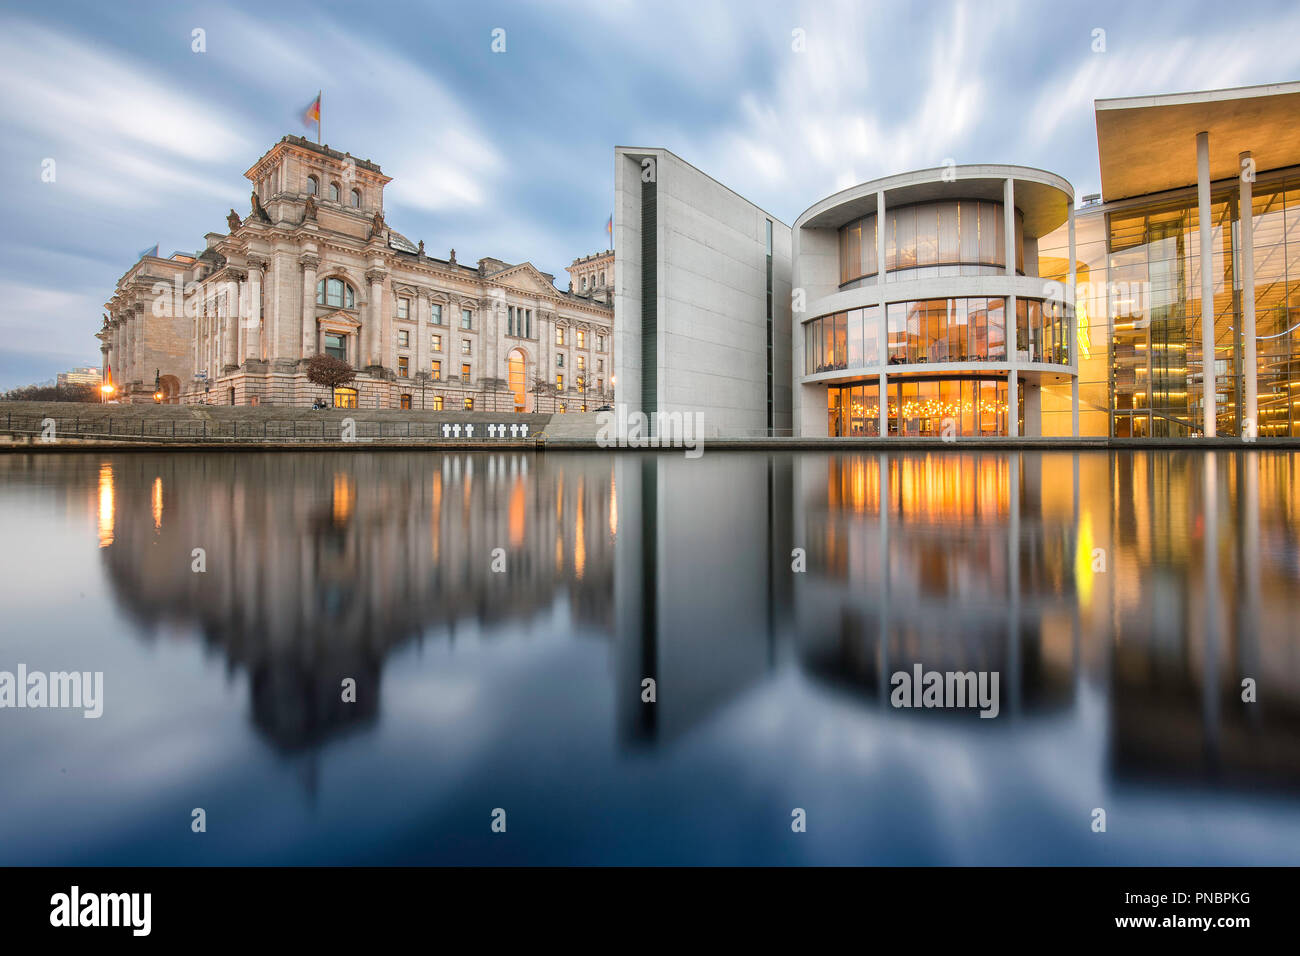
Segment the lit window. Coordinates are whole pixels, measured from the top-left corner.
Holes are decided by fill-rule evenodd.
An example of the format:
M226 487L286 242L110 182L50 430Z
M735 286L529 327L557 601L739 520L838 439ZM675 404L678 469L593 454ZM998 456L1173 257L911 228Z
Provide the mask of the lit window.
M442 325L442 305L436 303L431 306L431 323L435 325Z
M400 397L400 407L403 409L411 409L411 394L403 393Z
M353 208L360 208L361 204L361 194L359 190L353 189L351 192L351 204Z
M340 189L338 183L331 183L329 187L329 199L337 203L340 199Z
M577 338L577 347L581 349L585 348L585 332L581 330L576 332Z
M464 400L464 410L474 410L474 401L473 397L466 397Z
M564 387L564 381L563 374L556 374L556 387L557 391L562 391Z
M409 330L397 330L397 342L398 346L404 348L409 347Z
M399 377L405 378L409 378L409 360L407 356L399 356L397 362L397 368Z
M408 319L410 311L410 299L405 297L399 297L397 300L397 318L402 319Z
M318 195L319 189L318 181L315 176L309 176L307 180L307 194L310 196L314 196Z
M317 284L317 304L335 307L355 308L355 295L351 286L338 278L320 279Z
M431 335L431 346L433 351L442 351L441 335L436 333Z
M435 380L441 380L441 360L433 360L431 363L431 377Z
M443 411L443 396L439 395L434 395L431 400L431 409L437 411Z
M581 373L585 368L585 358L580 355L577 358L577 368Z
M556 345L561 346L565 345L564 332L564 328L556 328Z
M473 328L473 312L469 309L462 309L461 316L462 324L462 328L468 330Z
M471 379L471 366L467 363L461 365L461 380L468 383Z

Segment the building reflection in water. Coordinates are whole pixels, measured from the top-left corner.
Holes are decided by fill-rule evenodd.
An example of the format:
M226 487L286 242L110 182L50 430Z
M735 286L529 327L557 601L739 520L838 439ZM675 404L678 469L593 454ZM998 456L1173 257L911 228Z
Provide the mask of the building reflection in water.
M254 726L282 755L312 753L329 741L373 725L383 712L384 662L399 648L419 640L453 641L467 627L485 637L538 620L608 641L608 688L569 688L584 699L613 700L615 728L591 728L628 754L665 753L725 708L762 694L781 670L795 668L821 692L886 718L960 737L1015 734L1052 719L1081 717L1085 696L1104 702L1095 721L1113 779L1300 788L1300 630L1295 625L1300 568L1300 457L1271 451L1026 453L949 451L770 454L717 451L691 461L679 454L265 454L12 456L0 463L5 481L31 480L86 503L113 591L146 639L174 623L191 624L231 671L248 674ZM983 722L971 711L892 710L889 675L916 663L935 670L995 670L1001 673L1001 717ZM344 677L359 681L357 704L340 702ZM1241 702L1241 680L1258 681L1258 703ZM657 681L657 703L642 704L642 680ZM490 571L495 548L505 548L508 573ZM795 548L807 550L807 572L790 570ZM192 572L193 548L206 552L206 573Z
M805 667L824 681L888 711L889 675L919 662L928 669L1001 672L1004 717L1020 722L1071 707L1085 682L1100 689L1108 699L1108 736L1111 768L1117 779L1188 779L1246 785L1300 786L1300 631L1294 624L1300 555L1300 459L1288 453L1171 452L863 454L800 458L795 468L795 539L809 543L809 574L796 577L796 644ZM974 731L991 730L971 712L904 710L894 718L967 721ZM1242 702L1244 678L1258 682L1258 703Z
M480 633L548 611L557 599L567 599L575 626L608 634L612 610L611 465L591 459L552 469L523 454L412 455L377 454L118 456L99 470L99 530L105 565L116 594L144 636L176 623L192 625L233 669L248 673L254 723L267 740L285 754L308 750L373 722L381 710L383 661L398 648L431 632L453 641L458 628L472 619ZM358 681L357 703L343 703L340 684L349 677ZM495 548L503 548L508 574L491 572ZM205 573L192 571L194 548L204 549Z

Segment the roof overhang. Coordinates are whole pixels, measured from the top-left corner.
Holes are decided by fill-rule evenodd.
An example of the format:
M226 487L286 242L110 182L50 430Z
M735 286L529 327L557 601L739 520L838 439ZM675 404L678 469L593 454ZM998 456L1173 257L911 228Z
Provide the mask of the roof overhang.
M835 228L876 211L876 194L883 191L887 208L957 199L1003 201L1005 180L1013 179L1016 208L1023 214L1025 234L1032 237L1045 235L1066 221L1074 190L1066 180L1052 173L1025 167L998 165L968 165L917 170L856 185L826 198L807 209L796 219L795 228Z
M1250 150L1259 171L1300 165L1300 82L1201 92L1099 100L1094 101L1103 196L1107 202L1185 187L1197 183L1196 136L1201 132L1209 132L1211 180L1232 179L1239 173L1239 153Z

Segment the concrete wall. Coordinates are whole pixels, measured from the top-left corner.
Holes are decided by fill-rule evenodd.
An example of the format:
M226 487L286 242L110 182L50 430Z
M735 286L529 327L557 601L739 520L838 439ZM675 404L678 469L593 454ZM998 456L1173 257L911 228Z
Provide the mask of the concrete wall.
M615 196L615 335L619 401L641 409L641 195L644 158L653 159L657 198L657 411L704 414L705 434L730 436L767 434L766 222L773 222L773 380L774 426L779 435L791 428L790 292L791 228L664 149L616 149Z

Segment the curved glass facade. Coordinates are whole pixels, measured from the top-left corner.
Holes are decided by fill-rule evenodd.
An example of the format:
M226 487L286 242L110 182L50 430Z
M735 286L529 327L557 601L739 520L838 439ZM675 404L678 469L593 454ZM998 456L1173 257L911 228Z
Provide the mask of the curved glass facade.
M888 381L886 391L889 434L897 436L941 436L946 422L950 433L960 436L1002 436L1008 434L1007 379L969 376L928 379L905 379ZM878 382L830 386L827 394L828 436L879 436L880 391Z
M953 200L918 204L885 210L885 274L906 272L906 279L1005 273L1005 229L1002 203L988 200ZM850 287L878 274L877 215L873 213L845 225L840 230L840 286ZM1016 272L1023 274L1023 216L1017 211L1015 219Z

